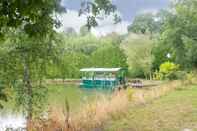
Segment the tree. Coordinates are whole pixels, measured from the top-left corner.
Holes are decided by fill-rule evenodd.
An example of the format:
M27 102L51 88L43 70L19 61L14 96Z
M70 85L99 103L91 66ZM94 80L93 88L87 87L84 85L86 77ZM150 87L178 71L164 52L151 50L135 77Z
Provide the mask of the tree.
M67 35L71 35L72 37L72 35L75 36L77 35L77 33L74 28L70 27L68 27L64 29L64 33Z
M128 28L128 30L129 32L140 33L144 34L150 32L152 35L152 33L156 33L159 32L160 27L158 26L160 26L156 19L156 16L151 13L145 13L147 14L143 14L136 16L133 22Z
M196 46L197 38L196 40L197 32L197 5L197 1L193 0L184 0L186 1L179 0L174 6L175 13L169 18L165 25L164 30L161 35L161 37L159 41L160 45L162 44L163 46L170 47L171 53L175 63L179 63L182 68L186 68L197 67L196 62L197 64L197 60L194 56L196 53L195 48L196 50Z
M120 44L120 39L116 36L118 35L112 35L99 39L89 34L90 35L74 37L75 36L62 36L62 42L61 53L58 57L59 60L53 65L49 65L48 70L48 77L51 78L63 78L61 79L70 78L79 78L80 76L80 71L78 71L82 68L93 67L126 67L126 59L123 51L119 48ZM102 60L104 56L105 60Z
M56 53L57 43L57 38L55 38L55 34L49 34L45 37L40 37L40 39L33 37L30 38L28 35L20 30L11 30L4 36L8 39L1 43L0 50L4 53L0 57L1 61L0 66L0 73L1 71L0 78L3 83L4 83L4 87L14 87L17 93L17 101L19 105L22 105L27 113L27 117L28 123L33 119L34 113L38 111L38 109L42 107L42 103L43 99L47 94L42 92L47 90L44 87L43 79L47 71L46 66L57 56Z
M91 1L85 1L81 3L81 9L79 11L79 16L83 14L87 14L88 15L87 18L87 23L86 25L90 31L91 27L94 27L98 25L97 20L97 19L101 19L105 18L102 16L104 15L106 16L112 14L110 13L114 13L114 22L117 23L121 21L120 16L115 13L116 9L116 6L112 4L111 0L95 0Z
M3 92L2 88L16 86L16 83L20 83L20 90L23 93L19 95L22 99L25 93L26 97L25 105L28 113L28 120L32 120L33 107L34 91L34 87L42 87L38 84L37 86L38 81L43 77L45 62L48 60L46 55L52 46L47 41L49 36L52 34L54 26L58 26L60 25L59 21L52 16L53 13L60 13L64 11L64 8L60 4L60 0L37 1L25 0L27 1L15 0L2 0L0 3L0 35L4 37L4 39L1 39L1 46L0 44L1 53L0 60L1 58L0 67L1 91L0 93L2 97L1 98L5 99L5 94L2 94ZM21 80L23 80L21 84Z
M160 10L159 12L155 14L151 13L147 13L141 14L135 17L134 21L133 22L129 27L128 25L128 31L130 32L146 34L149 33L151 34L156 33L160 33L162 30L165 23L169 18L173 16L172 13L167 10Z
M4 0L0 1L0 32L2 36L6 30L5 27L9 27L13 28L24 27L22 28L27 34L32 35L41 35L46 34L51 31L52 31L54 26L58 28L61 24L59 20L57 19L56 15L57 13L66 12L65 8L61 6L61 0L49 0L45 1L41 0L34 0L36 1L28 0L23 1L21 0ZM88 15L87 20L87 26L89 29L93 26L97 26L96 17L100 14L104 12L105 15L109 15L110 13L115 12L116 8L111 2L110 0L93 0L95 1L82 2L81 4L81 8L79 12L79 15L86 13L91 14L93 15ZM114 16L117 17L117 15Z
M7 27L17 28L22 26L24 28L22 28L27 34L32 35L41 35L45 34L49 32L53 29L54 25L59 26L60 24L58 20L54 18L50 15L56 12L60 12L64 11L64 9L60 4L61 0L55 0L41 1L39 0L35 1L27 0L23 1L19 0L12 0L6 1L8 0L2 0L0 3L0 32L2 36L5 30L4 28Z
M175 59L172 52L173 52L173 51L170 46L165 45L167 44L160 43L156 43L152 50L153 59L152 64L152 68L155 72L155 70L159 70L160 65L165 62L168 61L172 61L172 63ZM167 57L168 53L170 56L171 57Z
M127 62L127 58L122 49L117 45L113 45L109 44L110 45L107 45L98 49L98 50L93 53L91 58L93 62L91 63L93 63L93 67L112 67L110 68L117 67L121 67L126 68L128 67Z
M83 36L88 35L86 34L90 33L88 27L85 25L81 27L80 30L80 35Z
M1 59L0 66L0 77L4 84L4 86L17 86L20 93L18 98L24 98L24 103L22 102L26 108L28 113L28 121L31 122L33 116L34 104L35 98L40 98L41 95L35 96L42 86L43 86L42 81L46 73L46 65L52 61L56 55L56 52L58 52L56 38L54 34L54 26L58 28L61 24L56 17L56 14L66 10L61 6L61 0L8 0L0 0L0 34L5 37L1 43L0 48L2 52L0 58ZM111 0L95 0L91 2L82 3L82 7L79 14L87 12L89 13L92 12L93 16L88 16L87 21L87 25L89 29L92 26L96 26L96 18L100 13L104 11L106 15L109 15L110 13L115 11L115 6L111 4ZM6 98L0 93L1 98ZM2 89L0 87L0 92Z
M129 36L123 41L122 41L121 45L125 52L127 57L127 62L129 66L129 73L131 77L144 77L149 78L150 75L151 77L151 72L153 56L152 55L153 42L149 37L145 35L129 34Z

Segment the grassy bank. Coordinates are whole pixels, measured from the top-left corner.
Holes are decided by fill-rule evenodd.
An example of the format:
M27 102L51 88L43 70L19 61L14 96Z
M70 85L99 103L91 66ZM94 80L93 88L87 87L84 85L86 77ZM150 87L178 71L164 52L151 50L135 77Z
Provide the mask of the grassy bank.
M173 81L171 82L163 83L157 86L149 87L142 89L133 89L123 90L119 92L114 92L114 94L109 97L100 97L94 101L86 104L86 106L78 111L78 113L72 114L65 109L52 110L49 115L49 119L44 121L36 122L37 123L35 124L39 126L34 126L36 130L44 130L51 131L56 130L58 129L68 131L66 130L73 131L93 131L91 130L96 129L105 130L101 127L106 127L106 130L111 129L111 127L105 126L106 122L120 119L125 117L124 116L134 107L138 107L144 105L151 103L155 100L160 99L158 98L163 97L174 90L180 89L182 90L181 84L183 84L179 81ZM116 128L112 128L113 131Z
M106 123L105 122L104 129L102 130L111 131L183 131L185 130L196 131L197 129L197 86L189 86L188 88L176 90L162 97L161 98L144 105L133 106L129 109L127 113L116 118L115 117Z

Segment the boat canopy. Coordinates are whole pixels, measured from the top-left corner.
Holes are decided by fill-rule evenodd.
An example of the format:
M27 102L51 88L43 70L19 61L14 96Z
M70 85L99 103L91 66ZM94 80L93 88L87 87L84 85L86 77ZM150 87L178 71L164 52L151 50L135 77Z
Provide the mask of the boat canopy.
M84 68L79 70L82 72L117 72L121 70L123 68Z

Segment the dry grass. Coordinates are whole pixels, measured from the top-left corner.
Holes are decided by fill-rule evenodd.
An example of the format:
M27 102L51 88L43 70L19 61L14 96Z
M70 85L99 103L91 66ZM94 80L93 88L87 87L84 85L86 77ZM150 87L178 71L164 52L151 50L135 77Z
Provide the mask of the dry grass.
M161 85L146 89L135 89L135 92L133 96L133 100L135 104L144 104L148 102L158 98L165 95L169 92L174 90L181 86L182 82L181 84L181 81L171 81L173 82L169 82L162 84Z
M68 112L64 109L60 108L51 108L50 112L49 113L48 119L44 120L41 120L34 122L34 130L39 131L52 131L56 130L71 131L87 131L102 125L103 123L104 122L115 114L118 114L127 109L129 101L128 100L127 95L124 90L114 94L109 98L105 96L99 97L95 102L91 103L89 103L78 112L80 113L72 114L71 115L67 121L68 116Z
M35 122L34 125L34 130L39 131L52 131L56 130L69 131L87 131L100 127L108 120L115 117L119 117L119 115L124 115L125 112L128 111L128 107L132 105L133 106L141 104L146 104L146 103L165 95L169 92L176 89L181 86L182 83L179 81L174 81L166 84L162 84L162 85L146 89L131 89L133 93L132 95L132 99L128 99L128 90L123 90L119 92L115 92L110 98L103 96L104 97L99 97L99 99L92 103L88 104L77 113L75 114L69 114L69 112L65 110L67 109L57 108L51 108L48 118L45 120L40 120Z
M72 121L73 121L75 129L78 130L90 130L97 127L102 125L103 123L104 122L115 114L122 113L122 111L126 110L129 104L129 102L127 98L127 96L124 91L121 91L114 95L113 95L111 99L107 99L104 97L101 99L92 104L87 105L87 107L83 109L80 113L75 116Z
M162 97L144 105L140 105L134 106L127 111L126 115L125 115L118 119L111 119L110 121L106 122L103 131L157 131L183 131L187 129L191 131L196 131L197 129L197 100L196 102L197 96L197 89L195 85L193 86L190 85L187 89L181 90L176 90L167 94L166 96Z

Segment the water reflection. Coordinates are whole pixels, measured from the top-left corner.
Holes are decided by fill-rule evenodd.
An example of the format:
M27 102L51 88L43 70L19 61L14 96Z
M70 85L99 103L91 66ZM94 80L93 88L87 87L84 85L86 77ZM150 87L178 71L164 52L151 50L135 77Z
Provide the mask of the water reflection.
M26 120L25 117L21 116L23 115L6 114L0 114L0 131L25 131Z

